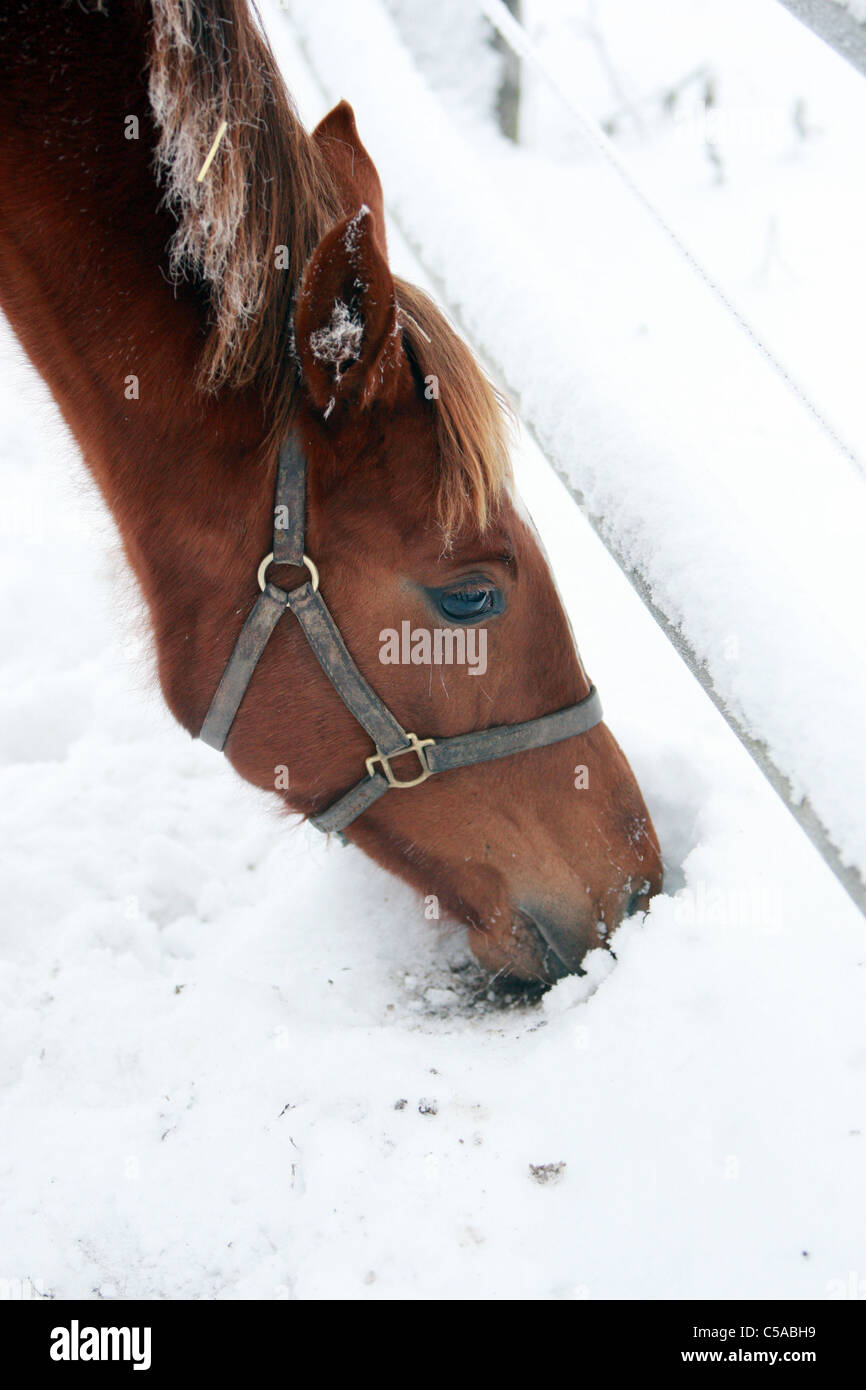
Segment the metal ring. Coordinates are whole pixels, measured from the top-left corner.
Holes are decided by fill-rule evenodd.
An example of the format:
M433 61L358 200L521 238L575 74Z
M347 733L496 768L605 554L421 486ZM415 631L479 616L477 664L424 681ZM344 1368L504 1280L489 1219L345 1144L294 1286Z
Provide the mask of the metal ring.
M319 573L317 567L310 557L304 554L301 560L309 572L313 592L317 591L319 587ZM266 584L266 571L274 559L274 553L270 552L263 559L258 569L258 582L260 589L264 591Z

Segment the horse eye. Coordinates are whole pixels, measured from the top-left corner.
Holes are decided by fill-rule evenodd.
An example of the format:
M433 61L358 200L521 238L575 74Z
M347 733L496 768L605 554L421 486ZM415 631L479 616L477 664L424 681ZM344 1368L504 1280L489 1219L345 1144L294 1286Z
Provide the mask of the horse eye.
M456 590L443 592L439 597L439 605L446 617L456 620L469 620L474 619L493 609L496 597L496 589L474 586Z

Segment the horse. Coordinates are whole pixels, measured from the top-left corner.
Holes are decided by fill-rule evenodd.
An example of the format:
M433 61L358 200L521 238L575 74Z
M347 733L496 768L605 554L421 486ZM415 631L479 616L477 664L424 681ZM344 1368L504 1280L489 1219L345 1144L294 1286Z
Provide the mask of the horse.
M344 101L307 133L284 86L258 16L245 0L6 0L1 16L0 301L24 349L46 381L113 518L147 606L161 691L176 720L193 737L203 730L263 599L291 608L301 587L331 623L328 651L288 615L261 645L222 735L225 754L239 775L314 823L362 779L360 810L343 825L343 837L466 926L471 947L484 970L547 984L576 971L627 915L644 910L663 882L659 842L633 772L599 712L576 727L570 712L597 702L539 540L513 489L509 409L468 348L429 296L390 272L381 181ZM484 629L485 665L382 659L382 637L408 631ZM296 470L285 485L305 518L297 548L269 556L286 441ZM333 673L337 657L346 678L407 732L406 748L378 746ZM459 744L461 734L497 748L437 771L437 745ZM55 597L63 524L46 546L48 596ZM513 734L536 723L545 736Z

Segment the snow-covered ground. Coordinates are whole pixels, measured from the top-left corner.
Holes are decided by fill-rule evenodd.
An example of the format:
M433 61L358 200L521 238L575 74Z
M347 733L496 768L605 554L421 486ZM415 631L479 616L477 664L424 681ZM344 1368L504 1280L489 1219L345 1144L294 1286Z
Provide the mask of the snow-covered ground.
M0 557L0 1067L0 1280L30 1280L44 1295L147 1297L548 1298L774 1296L820 1299L865 1284L866 950L861 919L669 648L536 450L525 442L518 463L521 486L540 528L611 726L629 753L658 826L668 865L667 889L643 922L629 922L615 937L616 963L597 952L587 978L564 980L539 1001L490 990L471 964L462 931L425 922L422 902L355 852L288 824L215 755L177 730L155 693L140 612L112 534L45 391L6 335L0 373L0 486L4 500ZM279 54L308 122L322 114L321 98L286 30ZM64 606L45 622L40 584L57 583L59 561ZM395 227L390 235L397 269L421 277ZM46 555L43 535L64 517L63 555Z

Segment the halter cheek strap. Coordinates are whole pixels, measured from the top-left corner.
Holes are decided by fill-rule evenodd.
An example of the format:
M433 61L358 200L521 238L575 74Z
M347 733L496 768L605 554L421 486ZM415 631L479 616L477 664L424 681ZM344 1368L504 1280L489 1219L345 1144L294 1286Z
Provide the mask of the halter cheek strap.
M435 774L512 755L559 742L590 730L602 720L601 702L594 685L583 700L566 708L524 723L500 726L441 739L420 738L406 731L360 673L320 592L317 567L304 552L305 530L306 462L296 438L290 435L280 450L277 475L273 551L262 560L258 576L261 593L243 626L209 708L199 737L221 752L262 653L281 616L291 610L326 675L353 716L369 735L376 749L366 760L367 776L310 821L320 830L341 832L391 788L406 789L420 784ZM266 580L270 563L306 566L310 578L299 587L287 592ZM395 771L393 763L411 754L418 761L407 770L402 762Z

